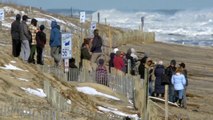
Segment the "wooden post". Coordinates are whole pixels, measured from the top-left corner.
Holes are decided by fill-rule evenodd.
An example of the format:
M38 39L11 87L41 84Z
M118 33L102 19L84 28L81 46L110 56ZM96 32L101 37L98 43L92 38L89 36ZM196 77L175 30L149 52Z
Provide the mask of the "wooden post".
M97 15L98 21L98 25L100 22L100 13L98 11Z
M165 85L165 120L168 120L168 116L169 118L168 113L168 85Z
M0 30L2 30L2 21L0 19Z
M105 25L107 25L107 18L105 18Z
M147 120L148 118L148 110L147 112L148 108L147 110L148 106L148 99L149 93L148 95L149 91L149 85L148 78L149 78L148 74L148 70L149 69L145 68L145 72L144 83L144 93L143 100L144 98L143 103L144 101L143 110L143 116L142 114L143 120Z
M127 62L128 66L127 64L127 69L128 71L127 72L130 76L131 66L131 61L132 60L128 59L128 64Z
M112 42L111 29L110 25L108 26L109 32L108 30L109 43L109 55L110 55L112 48Z

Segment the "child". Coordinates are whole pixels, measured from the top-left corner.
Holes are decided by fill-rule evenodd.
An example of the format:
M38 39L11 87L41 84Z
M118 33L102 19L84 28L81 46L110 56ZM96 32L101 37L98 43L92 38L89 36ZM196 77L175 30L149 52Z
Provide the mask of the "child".
M103 59L99 59L99 64L96 70L96 79L97 83L102 84L106 86L110 86L108 84L108 78L107 69L105 65L104 64L104 60Z
M43 57L42 52L43 54L44 47L46 43L46 34L43 32L45 28L45 26L43 25L40 26L40 30L41 31L37 32L36 36L37 46L37 64L44 65Z

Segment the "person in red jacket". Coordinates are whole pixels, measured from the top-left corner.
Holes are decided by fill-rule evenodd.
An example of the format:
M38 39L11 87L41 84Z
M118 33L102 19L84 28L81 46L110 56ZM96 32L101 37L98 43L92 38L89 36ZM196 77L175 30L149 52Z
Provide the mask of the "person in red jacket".
M122 52L118 51L116 52L116 56L115 56L113 61L114 67L115 68L121 71L122 71L125 66L123 58L121 55L121 53Z

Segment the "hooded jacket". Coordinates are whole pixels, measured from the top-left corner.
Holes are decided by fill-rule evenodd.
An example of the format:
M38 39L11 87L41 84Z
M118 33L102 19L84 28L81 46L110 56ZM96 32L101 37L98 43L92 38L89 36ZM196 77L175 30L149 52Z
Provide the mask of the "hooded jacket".
M59 29L56 21L52 21L51 26L50 41L49 43L50 47L57 47L61 46L61 34L60 29Z

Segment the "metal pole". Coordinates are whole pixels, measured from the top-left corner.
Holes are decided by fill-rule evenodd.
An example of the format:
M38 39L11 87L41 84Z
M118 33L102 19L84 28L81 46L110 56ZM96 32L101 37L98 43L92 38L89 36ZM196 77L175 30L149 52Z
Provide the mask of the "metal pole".
M168 85L165 85L165 120L168 120Z

